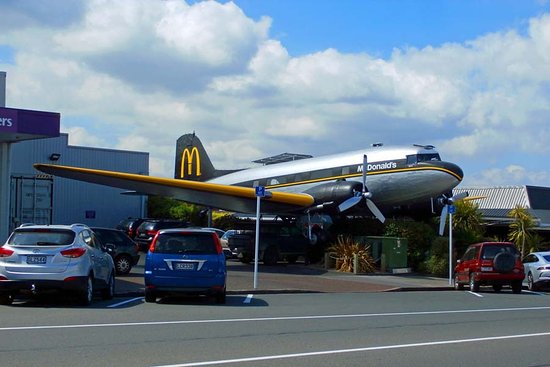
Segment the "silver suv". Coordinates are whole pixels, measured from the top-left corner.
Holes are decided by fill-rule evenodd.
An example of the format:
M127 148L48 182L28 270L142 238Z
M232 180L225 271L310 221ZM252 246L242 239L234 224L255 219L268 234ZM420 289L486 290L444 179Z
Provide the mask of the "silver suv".
M79 304L88 305L92 302L94 290L100 290L103 299L110 299L114 296L115 284L115 273L113 260L109 253L109 247L102 245L90 228L81 224L71 225L26 225L16 228L9 237L4 245L0 247L0 304L11 304L16 294L36 294L48 291L68 291L76 294Z

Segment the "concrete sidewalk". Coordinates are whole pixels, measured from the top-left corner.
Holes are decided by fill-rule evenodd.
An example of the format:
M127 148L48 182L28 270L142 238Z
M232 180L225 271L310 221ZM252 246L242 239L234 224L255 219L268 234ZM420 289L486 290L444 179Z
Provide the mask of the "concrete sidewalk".
M254 264L243 264L235 260L228 260L227 265L228 270L227 289L227 294L317 292L321 293L364 292L408 291L423 290L452 290L447 278L428 277L411 274L362 274L358 275L338 272L333 269L327 270L315 265L291 264L281 263L275 266L265 266L261 263L258 268L257 288L254 290ZM116 277L116 296L138 296L144 294L143 270L143 261L136 265L129 275Z

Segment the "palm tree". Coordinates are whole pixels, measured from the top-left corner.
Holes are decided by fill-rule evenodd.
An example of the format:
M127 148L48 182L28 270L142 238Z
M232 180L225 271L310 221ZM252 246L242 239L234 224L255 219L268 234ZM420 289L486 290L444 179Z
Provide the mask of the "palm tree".
M533 217L529 213L526 208L521 206L522 205L517 205L514 209L510 210L507 216L514 219L514 220L509 227L508 239L513 242L519 247L521 248L521 256L524 257L525 255L525 251L526 243L529 242L533 235L533 229L536 223Z

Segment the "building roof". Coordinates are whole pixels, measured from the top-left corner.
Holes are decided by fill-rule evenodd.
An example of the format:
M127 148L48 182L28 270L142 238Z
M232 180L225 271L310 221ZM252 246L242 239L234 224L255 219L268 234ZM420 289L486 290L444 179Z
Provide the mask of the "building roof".
M524 207L536 220L538 229L546 229L550 230L550 188L546 187L532 186L523 186L491 187L483 188L457 188L453 190L453 195L463 192L468 192L470 197L477 196L483 197L475 200L485 220L491 221L495 224L500 223L510 223L512 219L508 217L508 212L512 209L518 206Z

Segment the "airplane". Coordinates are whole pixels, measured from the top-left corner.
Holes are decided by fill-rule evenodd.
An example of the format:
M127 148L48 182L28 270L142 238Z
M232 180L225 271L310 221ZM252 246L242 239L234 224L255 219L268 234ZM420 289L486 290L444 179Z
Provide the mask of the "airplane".
M302 156L295 160L239 170L218 170L214 167L199 138L194 133L182 135L177 141L174 179L103 170L47 164L34 164L35 169L51 175L135 191L139 193L172 197L193 204L240 213L255 213L257 204L256 187L263 186L269 194L261 203L262 214L309 216L311 212L331 215L348 214L365 214L374 216L384 223L386 215L400 208L429 205L433 213L436 207L444 209L453 202L452 191L463 179L463 171L457 164L440 160L440 156L433 145L417 145L390 147L377 142L369 148L337 154L316 157ZM271 163L267 160L258 162Z

